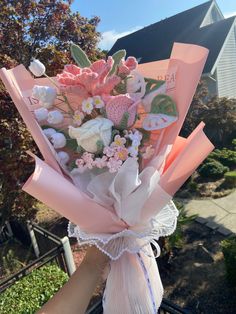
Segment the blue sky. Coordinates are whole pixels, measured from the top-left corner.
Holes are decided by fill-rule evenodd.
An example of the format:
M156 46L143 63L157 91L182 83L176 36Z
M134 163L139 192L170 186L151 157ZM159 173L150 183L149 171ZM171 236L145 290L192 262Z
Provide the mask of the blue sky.
M75 11L79 11L81 15L86 17L99 16L101 19L98 29L102 34L102 39L99 45L102 49L110 49L116 39L117 39L143 27L151 24L193 7L206 2L199 0L123 0L74 0L71 8ZM226 17L233 15L236 15L236 0L218 0L217 2L220 8Z

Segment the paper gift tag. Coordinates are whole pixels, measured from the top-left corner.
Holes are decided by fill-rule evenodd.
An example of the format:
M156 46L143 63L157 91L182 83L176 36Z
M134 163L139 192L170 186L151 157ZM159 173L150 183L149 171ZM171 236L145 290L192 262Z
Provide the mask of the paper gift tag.
M143 127L144 129L149 131L162 129L167 127L177 120L178 119L178 115L176 105L172 99L172 98L167 95L163 94L158 94L160 95L155 96L153 100L152 100L150 113L146 117L143 122Z
M172 124L173 122L177 121L177 116L171 116L164 114L148 114L146 118L144 119L143 123L143 127L144 129L149 131L161 129L165 128Z

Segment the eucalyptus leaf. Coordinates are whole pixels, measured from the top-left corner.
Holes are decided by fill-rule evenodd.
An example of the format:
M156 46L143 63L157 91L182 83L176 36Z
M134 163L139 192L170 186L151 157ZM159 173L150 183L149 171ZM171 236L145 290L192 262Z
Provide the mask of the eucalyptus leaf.
M111 136L112 140L113 140L115 136L119 134L119 131L117 129L113 129L112 131L112 135Z
M66 137L66 147L74 151L78 152L78 144L76 140L74 139L73 139Z
M160 95L155 96L151 104L151 109L150 113L155 114L159 114L159 113L171 116L178 116L178 114L175 102L172 99L172 98L167 95L163 94L158 94Z
M110 72L109 71L109 76L110 76L115 73L115 72L117 68L120 63L121 60L125 58L126 54L126 50L120 50L118 51L112 55L112 57L114 61L113 67L112 68Z
M97 152L99 153L103 151L104 145L102 140L98 140L96 143L97 148Z
M129 116L130 116L128 112L125 112L123 115L122 119L121 120L118 128L121 130L127 129Z
M86 54L79 46L73 43L72 43L70 47L71 53L72 56L75 61L81 68L88 67L92 64L91 63Z

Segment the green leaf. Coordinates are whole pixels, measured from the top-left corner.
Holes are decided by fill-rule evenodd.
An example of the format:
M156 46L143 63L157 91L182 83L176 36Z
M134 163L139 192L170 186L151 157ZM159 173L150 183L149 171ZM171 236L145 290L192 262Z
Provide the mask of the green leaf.
M75 61L81 68L88 67L92 64L91 63L86 54L79 46L73 43L72 43L70 47L71 53L72 56Z
M69 163L68 167L70 172L71 171L76 168L77 168L77 166L75 162L75 161L74 159L71 163Z
M112 137L111 135L112 141L116 135L119 135L119 131L117 129L113 129L112 132Z
M125 59L126 54L126 50L120 50L118 51L112 55L112 57L114 61L113 67L112 68L110 72L109 71L109 76L115 73L115 72L117 68L120 63L120 62L124 57Z
M76 149L76 152L80 154L84 153L85 149L84 151L83 147L77 144L78 145Z
M66 137L66 147L72 150L77 152L78 148L78 144L76 140L74 139L73 139Z
M97 148L97 152L99 153L103 151L104 145L102 140L98 140L96 143Z
M130 113L126 112L123 114L123 116L121 120L118 128L122 130L127 129L128 124L129 114Z
M171 116L178 116L176 105L172 99L172 98L167 95L163 94L158 94L160 95L155 96L151 104L151 109L150 113L154 114L158 114L160 113L165 114Z
M146 91L145 96L150 93L154 91L155 90L159 89L164 83L165 85L165 81L161 80L157 80L153 79L145 78L145 80L147 83L146 87Z
M105 107L98 109L100 110L100 114L105 118L107 118L107 115Z

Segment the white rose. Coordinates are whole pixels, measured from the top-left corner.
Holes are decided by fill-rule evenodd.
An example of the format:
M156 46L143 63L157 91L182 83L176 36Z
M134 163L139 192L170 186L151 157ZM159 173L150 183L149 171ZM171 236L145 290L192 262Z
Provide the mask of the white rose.
M45 108L39 108L35 110L34 109L34 114L36 119L37 119L38 122L40 122L47 119L48 115L48 110Z
M62 113L60 111L56 110L49 112L48 115L47 122L51 124L58 124L62 122L64 118Z
M38 99L42 106L48 109L52 106L56 98L57 94L57 93L56 89L49 86L41 86L35 85L32 91L32 96L37 99Z
M66 144L66 139L64 135L65 134L59 133L55 133L51 135L50 139L55 149L63 148Z
M39 61L40 60L35 59L30 63L29 70L37 77L38 77L42 76L45 72L45 68L44 64Z
M145 94L146 88L146 84L144 79L142 75L138 72L134 70L133 69L130 74L132 77L127 80L127 93L129 93L130 97L136 101L142 98Z
M70 159L69 154L63 151L59 151L57 154L58 157L61 163L65 165L69 160Z
M46 137L50 139L53 134L57 133L55 129L51 128L46 128L48 129L44 129L43 132L44 133Z
M103 146L109 146L111 139L112 130L113 122L108 119L102 117L98 117L96 118L88 121L84 123L81 127L75 128L71 126L69 126L69 136L72 138L77 140L78 145L85 149L88 152L94 153L97 152L97 141L103 141L101 142L105 145Z

